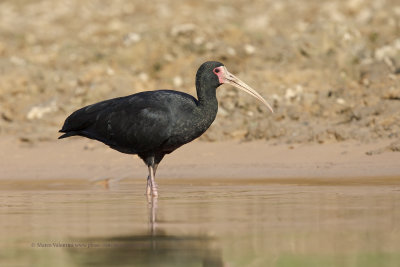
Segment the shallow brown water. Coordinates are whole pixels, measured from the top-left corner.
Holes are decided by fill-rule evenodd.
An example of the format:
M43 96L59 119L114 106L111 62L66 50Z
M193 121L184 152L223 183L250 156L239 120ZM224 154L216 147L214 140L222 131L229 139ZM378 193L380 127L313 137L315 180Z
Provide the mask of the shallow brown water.
M145 182L137 180L122 182L107 189L81 181L2 181L0 195L0 266L81 266L86 265L111 266L400 266L400 178L337 178L336 183L331 179L243 179L214 181L210 180L160 180L160 198L149 202L143 194Z

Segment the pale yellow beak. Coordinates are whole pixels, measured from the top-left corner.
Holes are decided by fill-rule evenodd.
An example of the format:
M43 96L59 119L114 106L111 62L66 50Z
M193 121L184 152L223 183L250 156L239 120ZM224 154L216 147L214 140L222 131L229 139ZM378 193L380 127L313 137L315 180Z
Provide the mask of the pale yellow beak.
M262 96L249 86L239 79L229 72L228 71L224 66L223 69L223 83L227 83L232 85L242 90L256 98L269 108L269 109L273 114L273 109L269 104Z

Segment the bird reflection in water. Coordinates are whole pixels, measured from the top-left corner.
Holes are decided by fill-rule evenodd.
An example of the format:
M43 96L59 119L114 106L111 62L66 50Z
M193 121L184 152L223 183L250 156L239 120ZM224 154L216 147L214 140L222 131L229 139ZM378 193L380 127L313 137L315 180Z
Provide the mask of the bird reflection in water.
M147 195L146 194L149 210L149 227L151 236L155 236L156 234L156 218L157 210L158 198L157 196Z
M149 218L148 223L149 227L146 233L133 235L101 237L84 239L74 242L92 244L92 247L87 249L77 248L67 248L74 265L81 266L91 265L110 266L203 266L226 266L223 262L221 249L218 244L218 240L205 235L169 234L165 226L157 220L157 213L159 210L159 198L152 196L147 197L148 205L148 210Z

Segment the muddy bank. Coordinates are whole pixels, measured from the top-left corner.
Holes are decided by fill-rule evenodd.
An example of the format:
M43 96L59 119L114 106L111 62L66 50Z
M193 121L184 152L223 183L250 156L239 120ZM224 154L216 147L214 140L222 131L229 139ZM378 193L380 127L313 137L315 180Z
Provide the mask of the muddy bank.
M309 178L313 177L338 179L342 177L369 177L400 176L400 153L390 150L391 142L383 142L366 144L351 142L345 142L320 145L275 145L269 142L224 142L212 143L200 141L196 141L182 147L171 154L166 156L159 168L157 175L158 181L162 184L163 179L206 179L210 180L245 178ZM7 152L0 155L0 179L9 181L18 180L33 180L76 179L82 181L91 181L105 179L118 180L124 178L138 180L144 187L148 169L138 157L119 153L100 143L80 138L30 144L18 141L13 137L5 137L0 142L0 150Z

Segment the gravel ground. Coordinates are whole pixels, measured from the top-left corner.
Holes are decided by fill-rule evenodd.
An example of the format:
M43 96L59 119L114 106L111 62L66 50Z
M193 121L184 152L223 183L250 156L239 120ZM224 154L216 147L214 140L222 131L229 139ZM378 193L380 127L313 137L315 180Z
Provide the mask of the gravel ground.
M217 119L201 140L218 141L231 139L250 140L258 139L271 140L277 143L326 143L350 140L369 142L379 139L392 139L394 144L400 139L400 3L396 0L353 0L347 1L285 0L241 1L237 0L207 1L139 1L117 0L113 1L95 0L5 0L0 2L0 135L17 135L22 142L34 142L55 139L63 121L69 113L82 106L105 99L147 90L162 89L175 89L195 94L194 78L198 65L207 60L217 60L223 62L229 70L261 93L276 108L273 115L256 100L228 86L218 89L220 107ZM395 151L400 150L398 145L393 145Z

